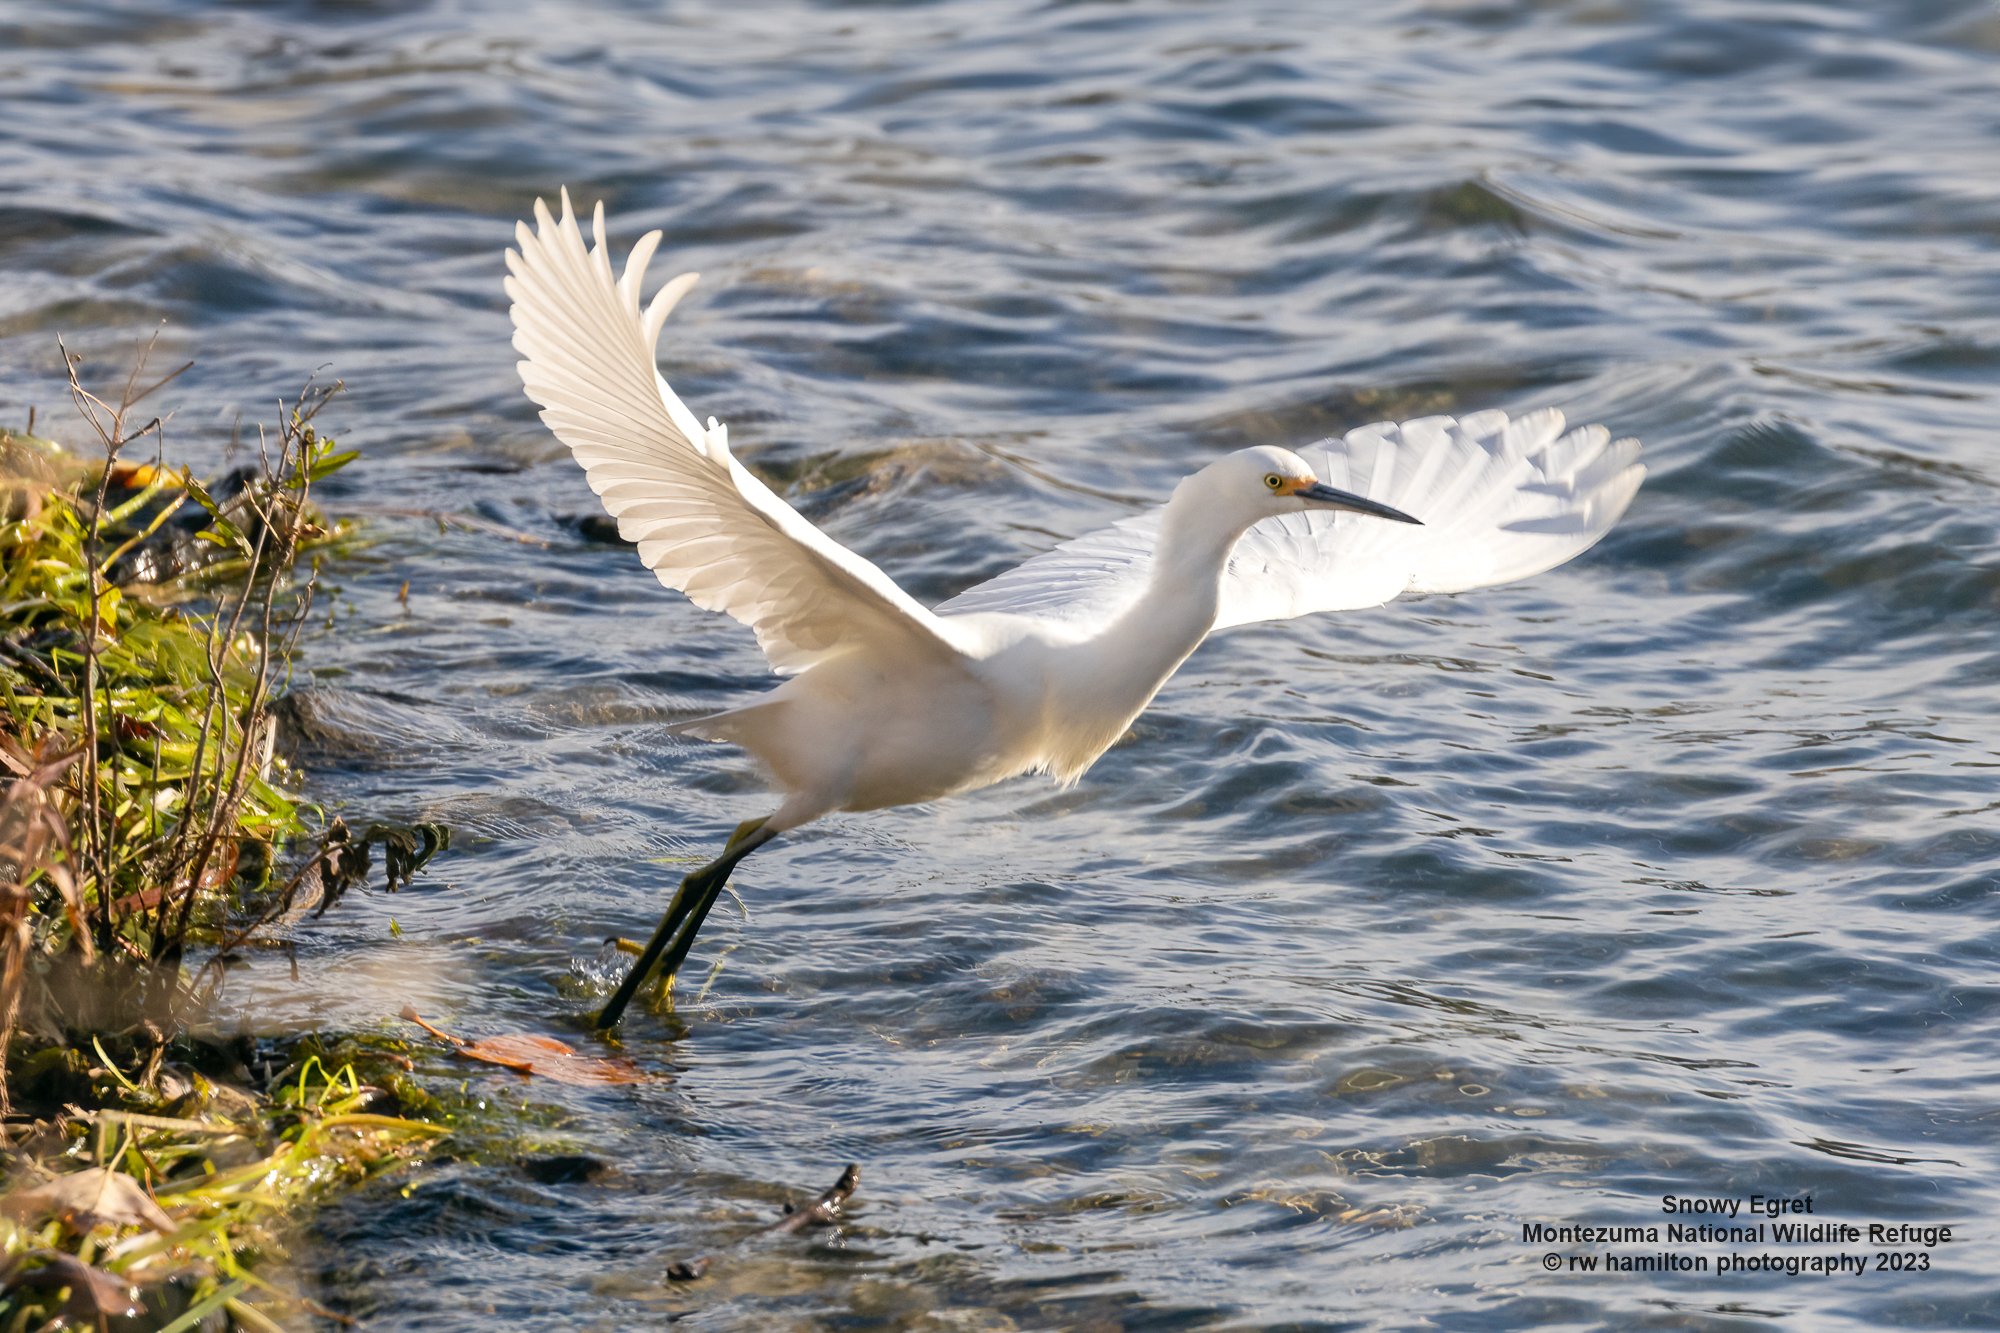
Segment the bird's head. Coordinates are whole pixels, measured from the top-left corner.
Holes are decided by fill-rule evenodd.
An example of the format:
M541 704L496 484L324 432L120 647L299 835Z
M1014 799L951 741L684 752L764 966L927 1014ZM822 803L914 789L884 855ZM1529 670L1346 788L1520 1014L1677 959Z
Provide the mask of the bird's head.
M1250 517L1251 522L1271 516L1318 508L1347 510L1410 524L1421 524L1421 520L1377 501L1326 485L1304 459L1292 451L1271 445L1241 449L1209 465L1196 475L1203 480L1206 500Z

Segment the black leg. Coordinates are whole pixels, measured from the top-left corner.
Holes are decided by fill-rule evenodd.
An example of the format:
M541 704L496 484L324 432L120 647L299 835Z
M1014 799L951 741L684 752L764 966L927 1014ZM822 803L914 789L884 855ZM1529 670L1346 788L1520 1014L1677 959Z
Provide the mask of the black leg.
M698 890L698 881L706 871L706 867L683 880L655 932L637 960L599 1014L595 1026L600 1031L607 1031L616 1026L625 1010L675 934Z
M727 874L714 878L704 889L689 911L685 926L659 963L661 972L670 984L691 949L697 934L726 884Z
M738 825L720 857L685 877L650 941L597 1018L595 1028L604 1032L616 1027L629 1004L665 955L665 975L670 979L686 957L695 936L737 863L777 834L766 831L761 818Z

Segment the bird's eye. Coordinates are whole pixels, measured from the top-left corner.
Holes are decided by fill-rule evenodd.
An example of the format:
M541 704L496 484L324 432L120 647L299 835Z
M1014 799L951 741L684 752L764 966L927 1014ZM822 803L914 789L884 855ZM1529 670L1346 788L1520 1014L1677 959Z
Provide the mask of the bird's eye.
M1280 490L1283 484L1282 479L1278 474L1269 474L1264 478L1264 482L1267 487L1274 491Z

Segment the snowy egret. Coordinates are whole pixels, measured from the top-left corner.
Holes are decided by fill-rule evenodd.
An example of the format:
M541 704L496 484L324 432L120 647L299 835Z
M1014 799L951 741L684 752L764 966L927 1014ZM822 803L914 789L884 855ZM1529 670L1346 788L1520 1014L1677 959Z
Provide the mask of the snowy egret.
M560 219L537 200L535 229L519 223L506 283L524 387L645 564L664 585L749 626L783 684L743 706L675 725L675 733L738 745L753 754L784 795L773 814L739 825L718 858L685 877L642 955L597 1018L609 1030L656 967L671 980L736 864L778 835L823 815L928 801L1037 771L1072 784L1123 732L1210 632L1245 623L1378 605L1406 593L1446 593L1493 585L1544 571L1591 547L1622 513L1642 479L1637 443L1594 425L1569 431L1551 408L1513 419L1499 411L1364 426L1323 447L1320 471L1290 450L1260 445L1223 456L1181 482L1163 505L1067 543L929 610L872 564L821 533L732 457L723 425L697 420L657 371L655 348L665 320L697 275L680 275L643 304L640 287L661 233L644 235L614 275L598 204L588 247L564 191Z

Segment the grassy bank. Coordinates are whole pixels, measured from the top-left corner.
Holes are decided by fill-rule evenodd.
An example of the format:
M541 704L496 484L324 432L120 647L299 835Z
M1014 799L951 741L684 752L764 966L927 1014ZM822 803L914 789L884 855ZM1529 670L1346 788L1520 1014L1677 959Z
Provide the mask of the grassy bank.
M278 752L272 709L313 601L319 553L340 534L311 504L313 484L352 459L314 425L333 390L307 388L273 428L238 441L249 462L205 483L167 462L149 402L174 376L147 383L144 359L115 395L93 394L73 371L68 390L93 447L74 453L28 432L0 429L0 1042L0 1115L12 1170L0 1207L0 1333L54 1327L273 1328L312 1315L311 1303L270 1280L288 1222L309 1200L410 1159L442 1131L408 1112L428 1102L406 1079L408 1062L387 1044L333 1055L313 1043L272 1050L202 1035L201 1017L231 955L273 940L293 921L324 908L367 872L367 844L318 819Z

